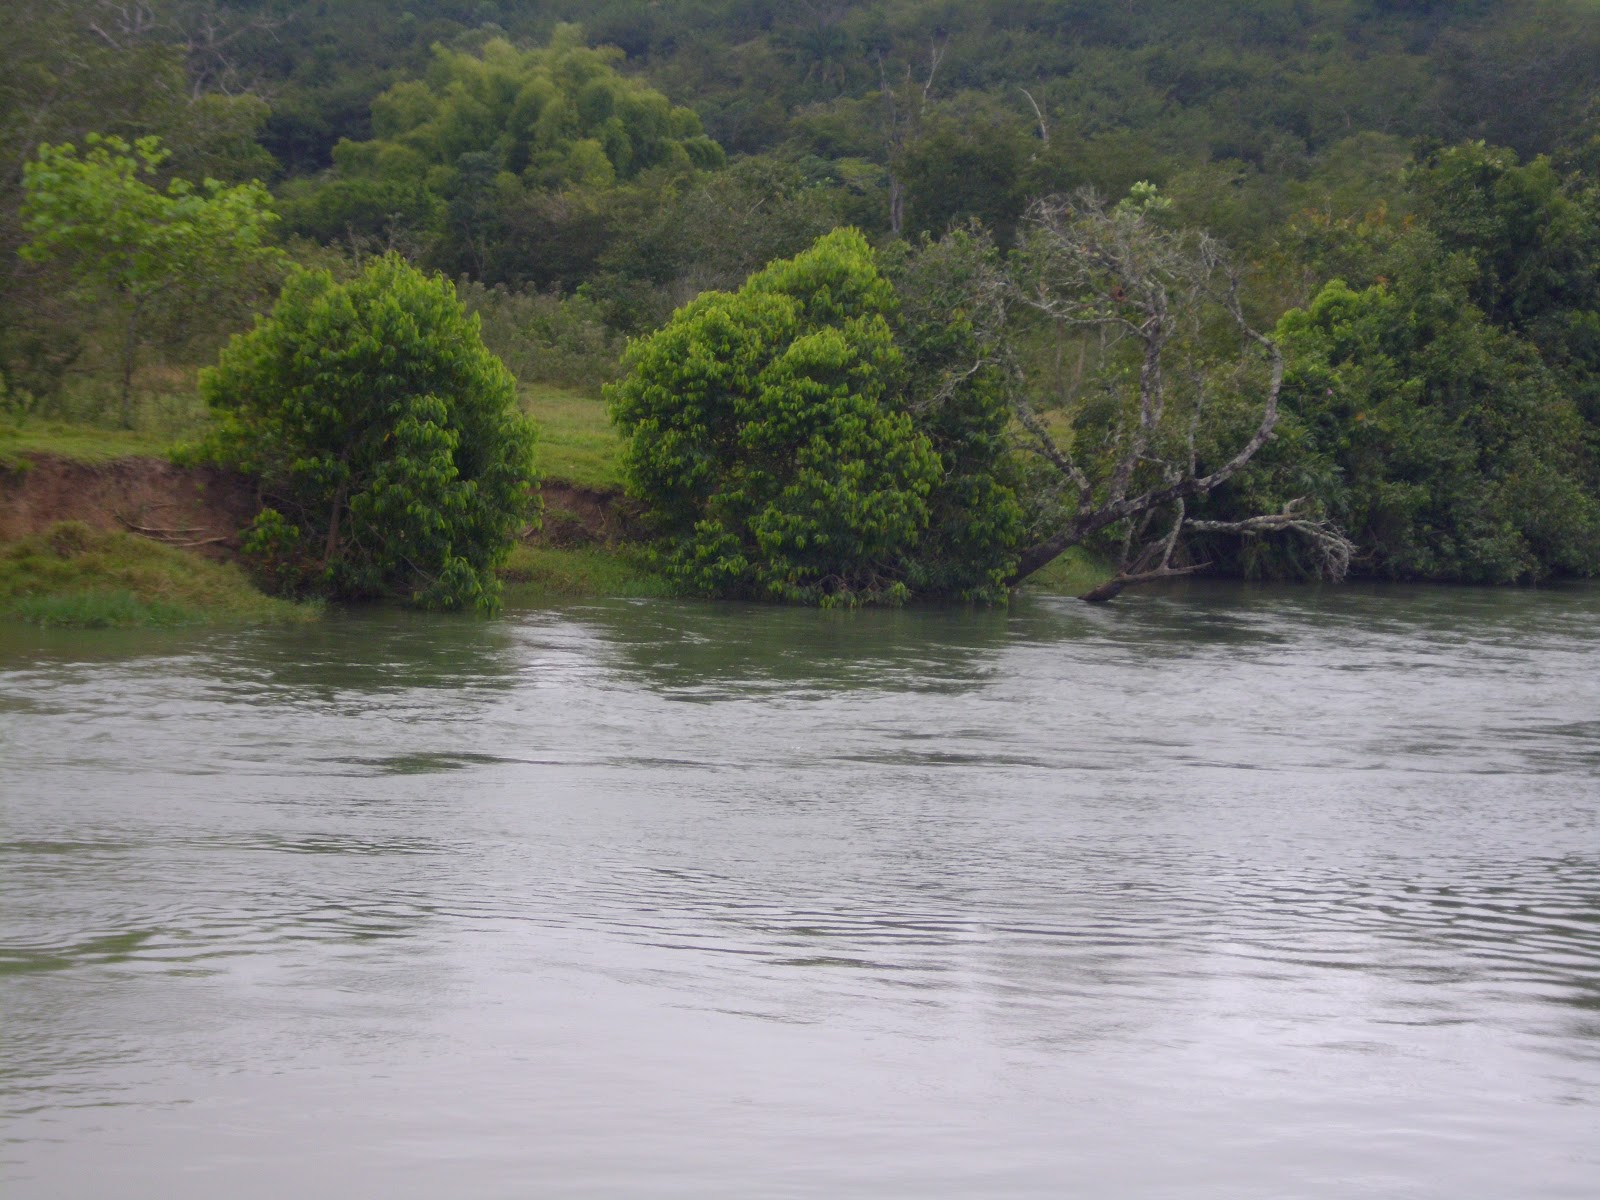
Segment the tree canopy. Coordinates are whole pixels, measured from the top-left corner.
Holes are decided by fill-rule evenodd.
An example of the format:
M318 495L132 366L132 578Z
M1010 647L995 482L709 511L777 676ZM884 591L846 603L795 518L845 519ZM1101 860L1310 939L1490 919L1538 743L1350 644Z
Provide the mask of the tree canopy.
M987 463L957 462L982 436L942 430L952 451L947 462L906 401L906 359L895 339L896 300L862 234L843 229L819 239L810 250L757 272L737 293L707 293L679 311L663 329L631 347L627 375L609 391L614 417L629 440L624 461L630 490L646 503L664 546L664 561L674 577L703 594L847 604L904 601L915 586L936 576L941 592L991 591L1003 575L1016 532L1006 526L1010 493L990 479L975 485L972 476L996 468L994 444ZM940 509L944 488L968 488L963 518L990 522L995 538L960 562L936 562L942 539L928 536L930 517Z
M355 281L339 285L328 272L298 270L270 315L230 344L217 367L201 372L201 390L222 423L205 449L207 456L260 478L266 505L246 542L268 578L286 590L355 598L393 596L425 607L493 609L499 596L495 568L538 509L532 463L533 427L517 406L514 379L482 344L476 318L467 316L448 280L422 274L394 255L373 260Z
M71 144L40 146L36 157L24 166L24 226L30 236L21 253L32 261L63 259L79 280L108 289L122 308L124 327L120 382L123 425L131 424L130 401L136 353L153 308L205 308L248 294L282 258L281 252L265 243L268 228L275 219L267 190L257 183L228 186L208 177L200 187L175 177L160 191L140 177L154 175L169 155L153 135L130 145L119 137L89 134L84 153Z

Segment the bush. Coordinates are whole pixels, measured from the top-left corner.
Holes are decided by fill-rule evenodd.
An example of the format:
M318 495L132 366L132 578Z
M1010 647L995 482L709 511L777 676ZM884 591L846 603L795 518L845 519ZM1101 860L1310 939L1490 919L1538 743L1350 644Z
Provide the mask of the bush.
M492 287L464 278L456 285L465 308L480 319L484 343L501 358L520 382L554 384L593 394L616 375L624 339L606 326L598 303L581 295L563 298L552 292L542 293L532 289L510 289L501 284Z
M956 386L948 398L913 397L907 386L934 378L946 351L914 320L900 329L914 353L910 362L895 338L900 306L861 233L839 229L793 259L774 261L735 293L711 292L679 310L662 330L632 345L624 362L629 375L607 390L615 419L628 439L623 470L632 494L645 502L662 540L664 566L675 582L701 594L832 604L902 602L914 591L992 599L1006 573L1016 536L1016 503L996 473L1001 443L993 428L993 397Z
M1528 343L1488 323L1443 259L1427 278L1402 278L1356 291L1337 279L1324 287L1305 310L1291 310L1280 320L1276 333L1294 363L1285 379L1279 443L1222 501L1236 505L1255 488L1284 495L1316 494L1360 547L1360 571L1385 578L1482 583L1535 582L1546 578L1600 573L1600 505L1587 488L1593 467L1583 446L1583 424L1573 403ZM1257 570L1291 573L1295 564L1260 560Z
M281 590L348 598L397 597L425 607L493 609L500 593L494 570L537 509L532 466L533 427L516 407L515 381L500 361L483 346L476 318L467 316L447 279L423 275L393 254L372 261L358 278L341 286L325 271L299 271L290 279L271 315L225 349L218 366L201 373L202 395L221 420L204 456L259 477L267 505L245 540L265 576Z

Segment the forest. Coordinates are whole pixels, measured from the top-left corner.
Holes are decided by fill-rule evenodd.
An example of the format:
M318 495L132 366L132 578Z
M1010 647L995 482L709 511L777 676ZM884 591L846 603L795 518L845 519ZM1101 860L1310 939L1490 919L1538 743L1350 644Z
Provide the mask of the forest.
M0 19L0 433L89 428L131 432L264 477L282 498L244 540L278 588L491 605L489 574L538 498L507 481L528 455L542 395L618 429L613 480L636 499L663 575L687 593L824 603L899 602L921 595L993 601L1073 547L1107 565L1095 598L1172 575L1528 583L1600 573L1600 8L1590 0L968 0L412 0L11 0ZM377 433L317 415L314 380L370 362L404 320L370 292L376 279L443 316L418 353L471 357L386 405ZM289 384L298 350L272 341L287 327L352 348ZM365 438L398 454L356 473ZM445 391L471 377L459 421ZM272 408L271 379L297 399Z

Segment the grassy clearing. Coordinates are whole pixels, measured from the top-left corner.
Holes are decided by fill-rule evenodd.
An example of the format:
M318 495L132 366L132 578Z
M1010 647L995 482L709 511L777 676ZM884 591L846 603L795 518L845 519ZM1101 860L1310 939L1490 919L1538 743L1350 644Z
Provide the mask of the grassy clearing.
M505 600L510 606L563 598L631 597L662 597L674 594L668 582L649 568L643 551L631 547L617 548L588 547L565 549L519 544L500 574L506 583Z
M601 491L621 490L620 464L622 442L611 422L603 400L550 385L532 384L520 389L524 409L540 423L540 439L536 449L536 463L543 478Z
M78 522L61 522L44 533L0 547L0 617L46 625L88 628L116 628L297 621L313 620L319 609L270 598L255 588L240 567L215 562L129 534L100 532Z

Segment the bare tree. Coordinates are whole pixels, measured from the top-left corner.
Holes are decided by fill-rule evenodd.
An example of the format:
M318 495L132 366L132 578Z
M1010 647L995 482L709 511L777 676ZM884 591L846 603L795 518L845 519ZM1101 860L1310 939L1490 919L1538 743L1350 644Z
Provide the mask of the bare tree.
M277 18L264 12L245 13L212 0L92 0L84 6L84 26L110 48L123 51L153 42L175 45L183 51L193 101L209 93L228 95L262 91L260 79L242 73L238 60L239 42L255 34L274 34L289 18Z
M1042 398L1019 358L1012 358L1019 380L1016 413L1032 447L1054 473L1064 495L1060 518L1046 535L1023 551L1011 583L1018 583L1072 547L1120 526L1121 548L1114 576L1082 598L1108 600L1130 584L1193 573L1210 564L1188 558L1185 534L1254 536L1287 532L1310 542L1326 577L1341 578L1349 565L1353 545L1302 497L1276 512L1231 521L1193 519L1189 508L1235 476L1271 438L1278 416L1285 361L1276 342L1250 325L1240 306L1237 283L1220 244L1206 234L1169 228L1161 214L1165 204L1147 184L1116 206L1107 206L1091 194L1037 201L1029 210L1006 292L1008 305L1037 315L1061 362L1075 348L1080 368L1056 395ZM1237 425L1239 398L1252 396L1248 430L1219 448L1218 400L1227 395ZM1215 350L1220 341L1237 347L1231 360Z
M890 222L892 234L897 238L903 234L905 211L905 188L898 174L897 161L907 145L919 131L932 98L933 86L948 46L948 36L930 43L927 72L919 84L913 77L912 67L907 63L902 82L891 83L888 68L881 52L877 58L890 174Z

